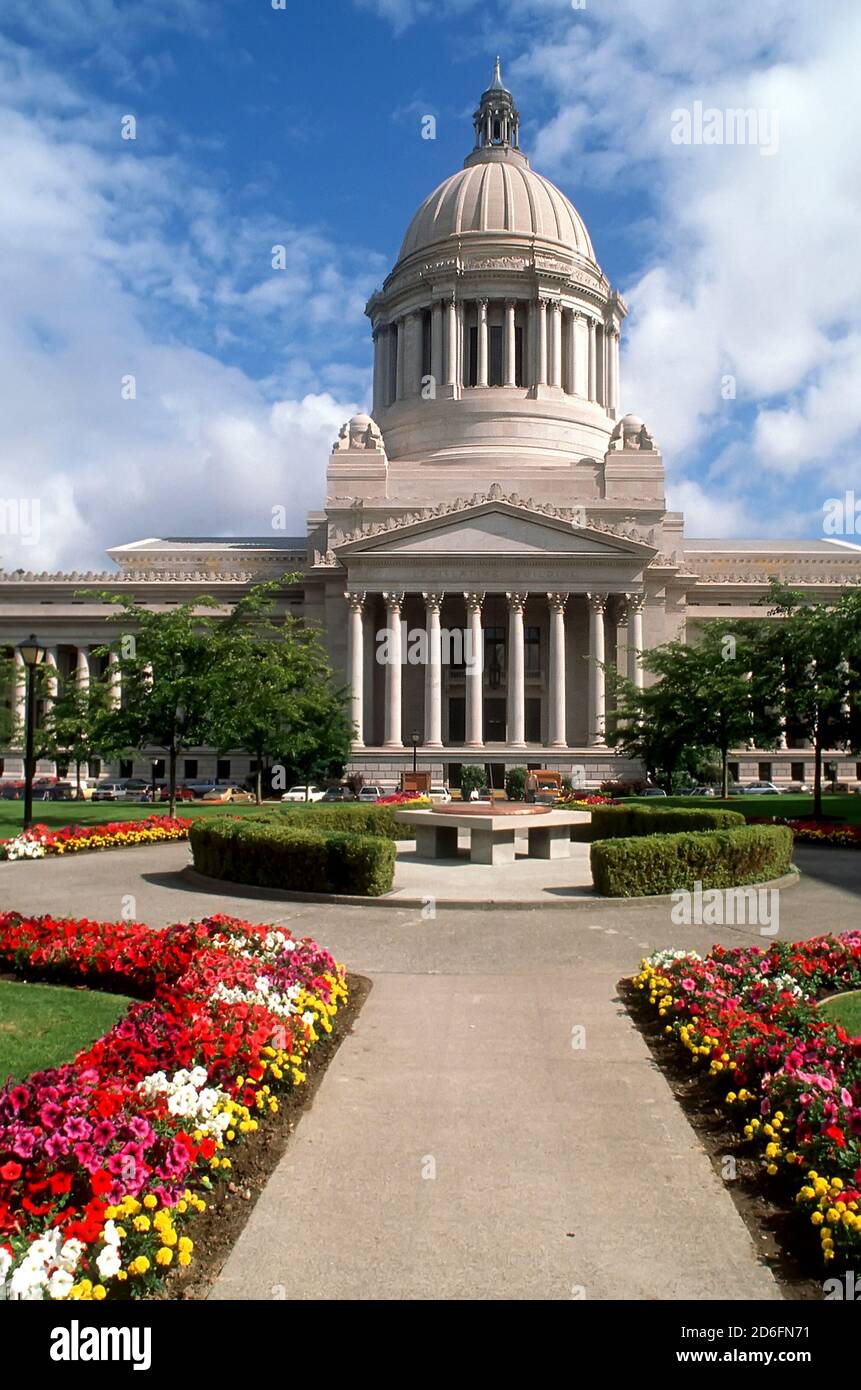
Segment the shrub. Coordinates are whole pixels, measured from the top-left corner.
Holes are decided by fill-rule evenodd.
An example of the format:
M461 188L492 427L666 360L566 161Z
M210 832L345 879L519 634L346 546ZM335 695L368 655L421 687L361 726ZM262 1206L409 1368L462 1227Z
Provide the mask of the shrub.
M647 806L618 805L620 806L595 807L592 812L592 840L650 835L727 829L745 824L745 817L739 812L723 809L689 808L662 808Z
M392 890L396 846L382 835L364 835L337 831L297 829L276 820L220 818L206 822L196 821L190 833L195 869L208 876L257 886L315 893L338 893L374 897Z
M473 788L480 790L486 785L487 778L485 768L481 765L466 764L462 768L460 782L461 800L469 800L469 795Z
M513 767L507 773L505 779L505 789L507 798L511 801L524 801L525 795L527 772L524 767Z
M309 806L287 804L268 816L280 825L286 822L291 829L322 831L342 831L348 833L375 836L393 840L406 840L415 837L415 828L396 822L395 812L398 808L398 804L362 803L329 804L314 804Z
M649 896L693 889L698 882L705 889L720 889L776 879L791 869L792 831L782 826L743 826L732 829L602 840L593 844L591 850L592 877L596 891L604 896L619 897Z

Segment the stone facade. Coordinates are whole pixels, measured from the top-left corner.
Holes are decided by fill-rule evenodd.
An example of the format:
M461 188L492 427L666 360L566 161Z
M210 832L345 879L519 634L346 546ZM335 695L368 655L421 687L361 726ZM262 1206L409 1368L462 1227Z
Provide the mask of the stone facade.
M602 273L581 217L563 194L533 170L519 147L519 114L498 70L475 116L476 145L463 167L427 198L409 226L397 264L367 306L374 342L373 408L345 424L330 453L324 509L309 516L304 537L150 539L110 550L115 569L103 575L0 574L0 642L13 649L34 630L60 671L89 679L92 649L112 634L109 608L80 590L122 590L151 605L183 601L205 591L228 607L253 581L285 575L282 608L322 627L333 666L350 689L356 734L352 765L370 780L394 781L417 754L422 767L456 780L459 765L483 762L496 782L512 764L559 768L590 785L640 771L605 746L606 693L602 661L644 680L638 654L675 637L694 639L698 622L765 616L759 602L774 575L822 600L861 581L861 548L840 541L733 541L686 539L682 514L666 510L663 457L643 419L620 414L619 342L627 307ZM738 750L739 779L804 780L811 774L812 755L788 732L777 751ZM239 751L217 766L213 750L190 750L186 760L197 775L245 776L250 763ZM854 782L861 774L861 760L835 752L839 779ZM4 760L4 776L21 775L21 749L12 748ZM148 774L152 752L135 761L134 772ZM22 713L21 675L10 697Z

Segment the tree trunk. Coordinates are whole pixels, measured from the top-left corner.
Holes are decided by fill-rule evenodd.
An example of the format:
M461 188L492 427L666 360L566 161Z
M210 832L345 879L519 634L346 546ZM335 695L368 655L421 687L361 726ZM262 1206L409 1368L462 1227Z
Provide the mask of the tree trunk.
M822 819L822 745L818 734L814 742L815 760L814 789L814 803L813 814L815 819Z
M169 814L172 819L175 815L176 811L176 781L177 751L175 747L171 747L169 751Z
M79 801L82 797L81 782L81 761L77 758L75 763L76 773L76 794L75 799Z
M721 749L721 769L722 799L728 799L728 748Z
M255 775L255 787L256 803L259 807L262 803L262 757L258 755L257 762L257 767Z

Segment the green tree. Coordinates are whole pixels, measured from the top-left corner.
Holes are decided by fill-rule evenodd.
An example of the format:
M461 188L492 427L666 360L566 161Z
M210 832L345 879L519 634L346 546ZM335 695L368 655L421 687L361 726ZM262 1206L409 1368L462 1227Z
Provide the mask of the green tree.
M41 729L37 733L37 756L57 760L68 759L75 768L76 799L81 799L81 765L102 752L100 740L104 719L110 707L110 691L103 680L91 679L87 686L79 687L74 675L65 680L59 693L50 700Z
M823 755L826 749L858 745L861 719L861 594L857 590L839 597L834 603L811 602L797 592L775 583L771 592L772 613L783 621L773 624L770 639L771 668L779 673L779 687L776 698L785 721L801 730L814 750L814 817L822 816Z
M779 733L778 682L764 624L737 622L731 632L720 621L704 625L689 644L674 641L648 651L642 658L643 667L659 680L640 692L618 677L617 709L611 717L611 737L615 745L642 758L648 769L661 768L671 790L675 772L681 765L691 772L710 748L720 756L722 793L728 796L728 756L731 749L755 739L760 746L774 746Z
M204 743L212 721L219 620L209 612L218 605L209 595L161 612L139 606L131 596L106 593L97 596L118 611L124 632L103 650L115 652L122 683L122 705L104 712L94 733L95 741L109 757L128 750L149 747L164 749L167 754L170 814L175 814L177 760L181 750ZM116 623L116 615L107 620Z
M256 586L244 597L213 640L212 699L208 739L220 749L243 748L256 760L256 797L260 804L264 763L282 762L307 782L342 773L349 754L352 736L344 691L336 687L317 631L289 615L279 622L272 614L278 582Z

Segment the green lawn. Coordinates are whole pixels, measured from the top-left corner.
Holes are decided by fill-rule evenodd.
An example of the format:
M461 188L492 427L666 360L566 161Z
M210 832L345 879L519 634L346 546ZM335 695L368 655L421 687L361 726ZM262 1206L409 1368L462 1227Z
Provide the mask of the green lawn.
M674 807L690 808L699 807L710 809L726 808L740 812L749 819L778 817L792 819L806 819L813 815L813 795L799 795L781 794L758 796L733 796L725 800L721 798L674 797L660 798L628 798L632 803L655 809ZM861 823L861 795L829 795L823 796L823 815L842 822Z
M0 1083L10 1076L18 1080L33 1072L71 1061L78 1052L102 1036L126 1010L132 1001L124 996L46 985L0 981Z
M861 991L854 991L823 1002L820 1006L820 1011L828 1016L831 1021L842 1024L850 1036L856 1037L861 1036Z
M154 814L168 814L168 803L147 804L115 802L47 802L35 801L34 806L34 821L56 828L71 824L86 825L112 821L136 820ZM23 822L23 802L0 800L0 839L10 838L21 830ZM188 803L177 803L177 814L182 817L197 815L209 815L227 812L241 814L258 811L256 805L204 805L200 802Z

